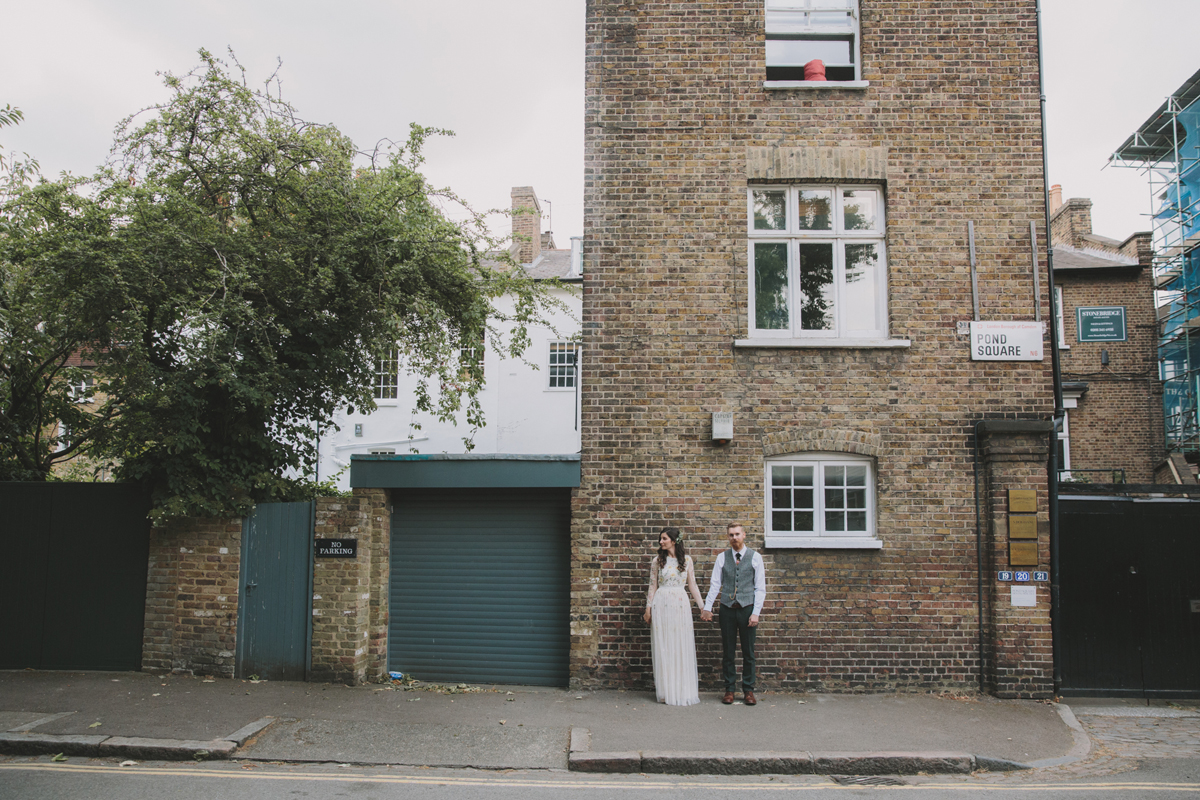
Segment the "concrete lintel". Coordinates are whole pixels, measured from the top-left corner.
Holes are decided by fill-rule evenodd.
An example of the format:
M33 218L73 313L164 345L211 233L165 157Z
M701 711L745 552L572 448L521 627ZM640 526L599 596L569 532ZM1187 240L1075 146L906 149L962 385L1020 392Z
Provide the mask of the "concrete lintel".
M800 146L748 146L746 153L746 177L749 182L768 180L813 180L882 182L887 179L888 148L883 146L874 147L854 146L826 147Z
M984 420L979 423L978 429L980 434L984 436L993 436L1002 435L1007 436L1047 434L1053 430L1053 422L1049 420Z

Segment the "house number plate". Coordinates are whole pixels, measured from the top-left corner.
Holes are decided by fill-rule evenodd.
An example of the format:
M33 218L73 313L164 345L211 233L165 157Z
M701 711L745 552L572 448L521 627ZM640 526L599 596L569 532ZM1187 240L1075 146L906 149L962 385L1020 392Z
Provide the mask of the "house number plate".
M997 571L997 582L1049 582L1049 573L1046 571ZM1195 612L1200 613L1200 600L1193 600L1191 609Z

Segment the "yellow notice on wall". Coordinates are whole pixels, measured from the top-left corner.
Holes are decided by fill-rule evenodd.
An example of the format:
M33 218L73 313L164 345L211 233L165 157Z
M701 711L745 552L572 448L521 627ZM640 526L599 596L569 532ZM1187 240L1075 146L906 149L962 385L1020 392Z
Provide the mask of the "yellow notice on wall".
M1008 509L1010 513L1037 513L1037 499L1036 490L1028 489L1009 489L1008 494L1009 507Z
M1009 546L1009 566L1036 566L1039 564L1038 555L1038 543L1035 541L1010 541Z
M1008 530L1010 539L1038 539L1037 520L1037 516L1034 514L1010 514L1008 518Z

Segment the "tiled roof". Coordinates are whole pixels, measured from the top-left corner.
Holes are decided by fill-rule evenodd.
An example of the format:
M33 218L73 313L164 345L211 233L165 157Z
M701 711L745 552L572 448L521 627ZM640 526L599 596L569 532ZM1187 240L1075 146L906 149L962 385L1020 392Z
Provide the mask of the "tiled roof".
M1054 261L1053 265L1056 272L1062 270L1095 269L1133 267L1138 266L1138 261L1130 257L1097 249L1087 248L1075 248L1062 243L1054 245Z
M536 280L559 279L569 281L581 281L582 275L571 275L571 249L553 249L551 250L542 250L539 256L531 263L521 265L532 278ZM497 266L497 262L491 261L492 266ZM510 249L510 255L516 255Z
M553 278L568 279L580 277L571 275L571 249L554 249L552 250L543 250L537 259L530 264L524 265L529 274L536 279L549 279Z

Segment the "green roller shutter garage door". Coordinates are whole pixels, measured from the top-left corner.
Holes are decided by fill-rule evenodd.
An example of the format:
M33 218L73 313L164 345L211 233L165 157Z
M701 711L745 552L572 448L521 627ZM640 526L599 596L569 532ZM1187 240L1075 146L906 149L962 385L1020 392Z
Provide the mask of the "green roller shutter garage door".
M389 667L421 680L560 686L568 684L569 640L569 489L430 489L393 491L389 642Z

